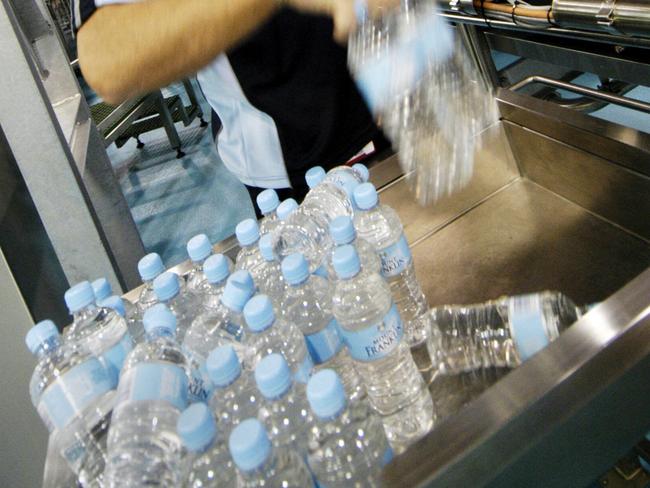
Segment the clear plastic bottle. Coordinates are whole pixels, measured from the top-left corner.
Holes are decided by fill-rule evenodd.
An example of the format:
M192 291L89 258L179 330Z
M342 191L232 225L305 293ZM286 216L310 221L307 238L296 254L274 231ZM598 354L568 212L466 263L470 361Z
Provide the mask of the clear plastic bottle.
M108 439L108 460L105 473L106 486L132 488L150 485L168 487L180 486L183 474L182 456L184 449L176 430L177 419L187 405L190 368L187 358L175 339L177 319L164 304L157 304L146 311L143 319L148 341L137 346L127 358L119 383L116 406L113 414Z
M106 438L115 394L113 381L103 364L94 356L70 346L61 346L61 337L54 322L47 320L38 323L28 331L25 339L28 349L39 359L30 381L30 393L33 404L50 432L59 451L83 487L102 487L106 450Z
M121 297L114 295L109 296L109 297L96 301L97 307L107 308L112 310L125 319L128 329L130 335L134 346L140 343L144 340L145 333L142 324L141 319L134 319L132 315L129 319L127 312L127 301Z
M103 361L112 379L114 388L117 384L119 375L126 357L133 347L133 342L129 333L125 319L113 310L108 308L98 307L94 304L95 299L92 286L88 281L83 281L67 290L64 296L66 304L73 317L73 323L64 331L64 338L67 343L74 343L78 348L94 355Z
M209 400L209 406L216 416L219 427L225 436L229 435L232 429L246 418L257 416L259 405L259 395L251 373L243 370L239 359L234 349L229 344L214 349L209 355L206 361L206 369L215 388Z
M399 218L392 208L378 203L378 197L375 187L369 183L364 183L354 190L354 199L359 209L355 214L354 222L359 236L367 241L376 249L381 261L382 275L389 284L395 303L403 320L406 343L411 347L422 345L426 340L430 325L427 301L417 280L410 249L403 232L403 227Z
M349 40L348 57L350 68L367 103L398 151L400 163L421 205L429 204L469 183L473 172L475 143L480 142L477 136L482 129L498 119L494 100L474 66L463 42L459 42L450 26L438 14L435 2L431 0L401 2L401 8L384 9L381 16L369 18L363 1L357 2L359 25Z
M260 253L265 262L259 269L256 283L260 291L270 297L274 303L279 303L282 299L285 293L287 286L281 271L279 263L273 251L273 239L271 234L264 234L259 241L259 247Z
M301 206L307 214L319 216L324 214L329 221L341 215L352 215L353 210L352 195L354 188L361 183L368 181L369 173L367 168L362 164L356 164L352 166L338 166L326 173L322 167L314 167L307 171L305 178L310 189Z
M315 421L310 433L308 464L317 481L319 486L372 487L379 487L382 468L394 457L380 420L370 409L365 401L348 403L341 380L333 370L325 369L315 374L310 380L307 386L307 396Z
M166 305L174 314L177 320L177 327L176 336L178 341L182 342L185 335L199 309L196 297L192 294L187 292L181 288L179 276L175 273L167 271L161 274L154 279L153 286L158 302Z
M141 316L145 310L158 301L155 293L153 289L153 280L165 271L165 268L161 258L157 253L150 253L141 258L138 264L138 270L144 285L136 304Z
M234 429L229 438L229 450L238 471L238 488L276 487L289 488L308 488L314 486L311 474L300 456L294 450L273 448L263 424L257 419L251 418L246 420Z
M334 250L333 263L338 279L333 299L333 312L358 373L365 385L370 404L380 416L393 449L399 453L410 444L425 435L433 426L433 408L432 399L413 359L408 346L403 338L404 330L399 312L393 302L387 282L378 274L367 272L361 273L359 257L353 246L345 245Z
M292 378L292 374L284 357L280 354L275 353L264 357L258 363L254 373L257 386L262 396L258 417L265 423L272 441L275 446L294 449L299 453L306 452L308 444L308 433L311 426L312 420L304 393L306 387L298 388Z
M293 254L284 259L282 265L282 271L289 286L280 307L284 320L288 323L295 324L301 331L305 338L309 352L316 366L316 370L326 368L333 369L340 375L348 395L353 401L365 395L365 391L340 334L338 325L332 313L332 297L328 282L319 276L310 275L307 263L303 256L299 254Z
M183 346L202 364L213 349L222 345L231 344L245 363L250 359L252 352L248 344L246 329L242 313L244 306L254 293L253 281L248 271L240 270L235 272L227 279L227 283L221 296L219 306L215 308L204 308L203 312L194 320L184 339Z
M299 328L293 323L277 318L273 309L273 304L267 295L256 295L248 301L243 311L249 332L248 343L254 352L253 369L262 358L273 353L282 354L287 361L295 380L300 383L306 384L313 370L313 362L306 345L305 340Z
M96 304L101 307L107 305L102 305L101 302L113 296L114 296L111 284L104 276L92 282L92 286ZM129 324L129 329L131 329L131 322L136 322L141 320L141 315L135 305L125 298L122 298L122 302L124 313L121 315L126 319Z
M335 246L350 245L354 246L359 256L361 264L362 270L368 269L374 273L381 273L381 262L375 248L363 238L358 237L352 219L347 216L340 216L332 221L329 228L330 234ZM336 274L333 268L332 261L332 255L330 254L327 261L327 272L329 280L332 282L336 281Z
M189 257L192 262L192 268L185 277L186 286L188 291L200 296L206 280L203 268L205 260L209 257L212 252L212 246L208 237L204 234L198 234L190 239L187 243L186 247Z
M258 244L260 237L259 227L256 221L252 219L247 219L236 225L236 237L241 248L237 255L234 267L238 270L244 269L250 272L256 285L259 279L260 269L265 262L260 253Z
M259 225L260 229L260 234L263 235L274 232L279 225L279 221L277 217L276 210L280 202L276 191L272 189L267 189L258 194L256 200L258 207L263 215L263 217Z
M181 413L177 422L177 431L188 453L188 475L183 485L189 488L214 488L228 486L235 486L236 480L236 472L226 444L222 437L223 433L218 430L214 417L207 406L203 403L194 403Z
M206 279L202 284L199 290L202 299L201 304L203 308L211 309L215 309L219 306L221 296L226 285L227 280L234 267L232 262L229 258L222 254L214 254L206 259L203 264L203 273Z

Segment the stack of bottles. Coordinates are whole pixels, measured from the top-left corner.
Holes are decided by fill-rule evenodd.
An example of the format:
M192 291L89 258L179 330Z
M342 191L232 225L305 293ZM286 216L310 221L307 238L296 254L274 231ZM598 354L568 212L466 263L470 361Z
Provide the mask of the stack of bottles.
M264 215L260 225L252 219L241 222L235 231L241 248L234 263L226 256L214 253L207 237L201 233L186 245L193 269L183 278L165 269L158 254L145 255L138 266L144 285L135 305L113 296L106 279L76 284L64 296L74 322L61 335L52 321L41 322L28 332L26 343L39 360L29 387L33 402L50 432L57 451L83 486L125 487L149 485L166 486L322 486L377 486L383 465L431 430L437 418L450 414L449 399L463 396L463 388L450 388L450 379L484 369L513 367L552 340L581 313L562 295L543 294L505 299L478 306L441 308L430 311L414 270L412 257L398 215L381 203L363 165L331 169L312 168L306 176L311 189L302 205L290 200L280 203L273 189L259 194L258 203ZM414 350L428 351L425 367L434 371L432 385L425 384L422 364L414 362Z

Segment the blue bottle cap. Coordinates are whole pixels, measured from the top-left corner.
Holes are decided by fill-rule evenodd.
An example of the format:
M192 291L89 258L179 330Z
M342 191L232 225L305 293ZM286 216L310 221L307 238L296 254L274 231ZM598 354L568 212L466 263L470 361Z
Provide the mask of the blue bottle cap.
M34 325L27 333L25 338L25 342L29 351L33 354L35 354L40 346L44 343L54 338L59 336L59 332L55 324L50 320L44 320Z
M262 214L268 214L274 211L278 206L280 202L277 193L274 189L266 189L257 195L256 201L259 208Z
M229 450L232 458L237 467L244 472L253 471L262 466L271 454L271 443L265 428L263 424L258 420L254 418L249 418L240 423L237 427L234 428L229 438Z
M369 179L369 171L367 167L363 164L361 163L357 163L353 165L352 164L352 169L356 172L359 177L361 178L362 182L367 182Z
M329 229L332 239L336 245L343 245L351 243L356 238L356 232L352 220L349 216L345 216L341 215L332 220L330 223Z
M152 280L165 271L164 265L160 256L156 253L150 253L141 258L138 264L138 270L141 277L143 281L148 281Z
M336 248L333 253L332 260L333 267L339 278L345 279L350 278L359 273L360 269L360 263L358 255L355 248L350 245L345 245Z
M123 299L116 295L112 295L104 299L100 300L96 302L99 307L108 308L113 310L117 313L122 317L126 317L126 311Z
M250 290L252 295L256 287L252 276L248 270L242 269L243 270L238 270L231 274L231 280L242 288L246 288Z
M238 241L241 246L246 246L254 243L260 238L259 232L259 228L257 222L253 219L249 218L242 221L236 226L236 236Z
M250 274L243 269L232 274L228 279L221 298L221 303L230 309L240 313L249 299L250 299L254 292L254 288L250 285L249 280L245 277L243 273L250 277Z
M301 283L308 279L309 275L309 266L303 255L299 253L294 253L284 258L281 264L281 270L286 281L291 285L296 285Z
M342 412L346 405L346 396L343 384L336 372L330 369L323 369L312 376L309 380L307 386L307 397L312 410L319 418L326 419L336 417Z
M71 314L74 313L92 304L95 300L95 298L92 286L88 281L83 281L73 286L65 292L64 297L65 302Z
M107 298L113 294L111 285L106 278L102 277L92 282L93 293L95 297L95 301L99 301L103 300Z
M230 345L225 345L216 348L209 354L206 360L206 369L211 380L215 386L222 388L228 386L240 376L241 372L241 365L234 348Z
M260 238L259 243L259 248L261 256L267 261L275 261L275 255L273 249L273 239L271 234L265 234Z
M354 200L358 208L362 210L368 210L373 208L377 205L378 201L378 197L376 189L371 183L362 183L355 188L353 194Z
M177 321L175 316L164 303L158 303L145 310L143 317L143 326L146 333L150 334L155 330L162 329L171 334L175 333L177 325Z
M278 398L288 391L291 386L292 382L291 372L285 358L280 354L275 353L266 356L259 361L255 369L254 376L259 390L265 398L270 399Z
M326 173L324 169L320 166L316 166L311 168L306 172L305 177L306 182L309 188L313 188L319 184L326 177Z
M294 198L288 198L281 203L278 207L276 212L279 220L282 221L286 220L291 214L294 211L298 208L298 204Z
M156 296L160 301L166 301L172 298L178 294L180 290L179 279L178 275L172 272L164 272L155 278L153 282L153 289Z
M212 250L212 246L208 238L205 234L198 234L190 239L187 243L186 247L188 254L190 258L193 262L199 262L204 260L211 254Z
M275 320L275 315L271 301L267 295L260 294L253 297L247 302L243 310L244 317L250 329L254 332L260 332L271 326Z
M211 412L205 403L198 402L191 405L180 414L177 421L177 431L183 443L188 450L196 452L201 451L211 444L216 436L217 428L215 420Z
M230 272L230 268L228 260L223 254L215 254L206 259L203 265L203 273L209 283L217 283L222 281L227 278Z

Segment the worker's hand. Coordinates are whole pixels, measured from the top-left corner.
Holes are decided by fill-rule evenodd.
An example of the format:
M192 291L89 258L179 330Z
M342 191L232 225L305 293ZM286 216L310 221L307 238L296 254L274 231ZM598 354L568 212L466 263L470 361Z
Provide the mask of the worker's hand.
M286 4L301 11L310 13L327 15L333 18L334 26L334 37L337 42L345 43L357 24L357 20L355 12L355 0L285 0ZM383 11L399 5L399 0L367 0L368 13L372 16L377 15Z

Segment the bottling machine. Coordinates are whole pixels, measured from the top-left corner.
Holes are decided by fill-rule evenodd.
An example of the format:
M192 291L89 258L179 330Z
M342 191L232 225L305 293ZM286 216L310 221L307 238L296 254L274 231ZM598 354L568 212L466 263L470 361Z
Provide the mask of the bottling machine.
M505 295L552 289L562 291L579 303L601 302L551 345L500 380L389 465L382 476L386 486L431 486L436 487L503 486L578 487L592 483L650 430L650 118L650 2L646 0L438 0L439 13L452 23L479 70L488 96L496 96L501 120L480 131L474 178L465 189L427 209L414 202L395 155L371 167L371 179L381 190L381 200L398 211L414 256L416 271L431 306L453 303L473 303ZM143 251L126 208L91 125L86 128L87 108L81 99L66 103L76 93L61 62L61 47L45 10L34 7L44 23L26 22L24 12L33 2L2 1L0 11L1 46L14 42L21 54L4 58L8 68L30 80L31 93L39 95L39 105L26 100L53 128L54 165L66 171L57 178L70 190L60 205L84 204L77 225L99 249L79 270L69 264L80 258L52 213L52 204L34 166L39 154L24 141L25 114L5 111L23 92L3 79L0 95L3 154L13 155L69 281L106 274L125 291L133 286L134 263ZM232 239L215 246L222 252L235 252ZM137 288L126 295L137 297ZM187 263L175 270L187 271Z

